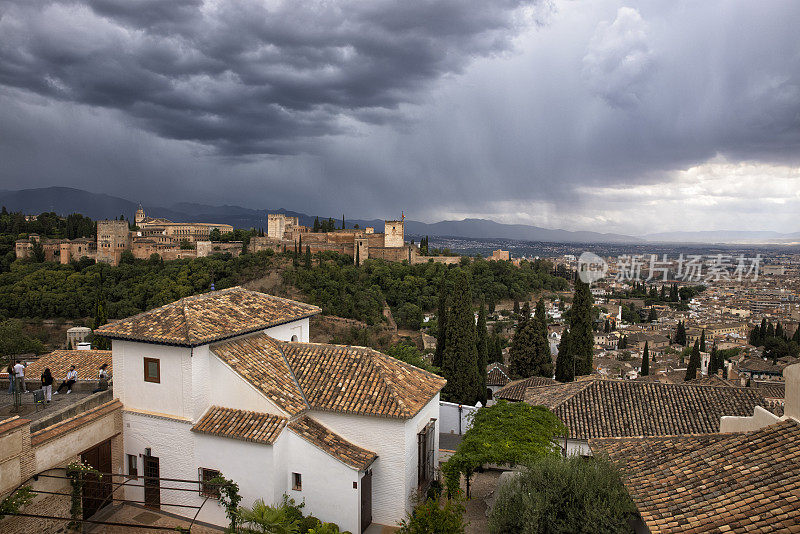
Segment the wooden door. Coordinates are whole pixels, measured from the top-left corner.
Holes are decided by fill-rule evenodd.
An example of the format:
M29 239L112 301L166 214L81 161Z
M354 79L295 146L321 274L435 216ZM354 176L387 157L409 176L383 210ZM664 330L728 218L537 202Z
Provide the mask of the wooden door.
M369 469L361 479L361 531L363 532L368 528L372 521L372 471Z
M146 507L154 509L160 509L160 472L159 457L143 455L144 493L144 499Z
M83 519L87 519L94 515L97 511L111 503L112 484L111 477L111 441L107 440L81 454L81 462L107 475L103 476L87 473L83 475L82 505L83 513Z

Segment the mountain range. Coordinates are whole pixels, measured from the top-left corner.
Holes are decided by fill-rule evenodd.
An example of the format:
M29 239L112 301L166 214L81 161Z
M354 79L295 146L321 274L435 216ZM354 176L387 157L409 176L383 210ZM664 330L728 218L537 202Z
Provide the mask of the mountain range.
M417 236L444 236L483 239L493 238L562 243L609 243L632 244L648 242L697 243L771 242L769 243L800 241L800 232L783 234L775 232L747 232L727 231L658 233L641 236L585 231L571 231L518 224L504 224L484 219L447 220L434 223L427 223L405 219L405 234ZM0 191L0 204L9 210L33 214L50 211L63 215L75 212L97 219L118 218L121 214L132 220L139 204L123 198L66 187L48 187L33 189ZM148 216L166 218L178 222L208 222L233 225L238 228L267 228L267 213L282 213L299 218L300 224L311 226L316 216L284 209L253 209L232 205L209 205L196 203L180 202L167 206L143 205ZM368 220L347 218L348 228L357 223L360 227L372 226L378 231L382 231L384 221L376 219Z

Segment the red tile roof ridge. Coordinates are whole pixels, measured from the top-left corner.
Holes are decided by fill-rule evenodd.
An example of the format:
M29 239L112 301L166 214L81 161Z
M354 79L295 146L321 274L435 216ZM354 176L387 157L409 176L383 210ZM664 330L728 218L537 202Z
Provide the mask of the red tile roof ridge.
M297 415L301 415L310 408L310 404L301 385L298 380L295 374L292 366L287 359L282 347L281 343L277 340L268 336L266 337L270 337L278 350L286 366L289 370L290 375L296 386L307 408Z

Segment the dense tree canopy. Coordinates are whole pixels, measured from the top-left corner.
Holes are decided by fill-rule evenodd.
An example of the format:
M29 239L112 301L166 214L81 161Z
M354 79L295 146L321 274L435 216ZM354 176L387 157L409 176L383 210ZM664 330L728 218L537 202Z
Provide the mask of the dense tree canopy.
M155 256L148 260L137 260L114 267L103 263L75 262L67 265L14 261L9 272L0 274L0 313L6 317L33 318L82 318L95 316L98 299L103 294L107 319L122 318L175 301L180 298L209 290L213 280L217 289L223 289L263 275L273 262L272 253L268 251L234 258L227 254L195 259L184 259L165 262Z
M524 534L623 533L633 532L629 522L636 510L635 506L621 482L616 468L605 459L596 457L586 459L579 456L562 457L552 456L537 461L498 489L498 496L490 515L489 532L493 534L517 533Z
M381 322L383 303L387 303L395 314L405 303L411 303L424 312L437 310L440 303L440 292L447 273L463 271L467 274L475 303L483 298L487 301L497 302L504 299L522 299L532 292L543 290L564 290L569 286L565 280L550 274L550 263L541 261L523 263L519 268L508 262L493 262L481 260L470 261L466 265L450 266L432 262L416 265L373 259L365 260L360 268L355 266L351 257L326 252L323 256L328 260L311 268L285 272L288 280L309 296L311 301L323 308L323 313L358 319L370 324ZM443 322L438 316L440 328Z

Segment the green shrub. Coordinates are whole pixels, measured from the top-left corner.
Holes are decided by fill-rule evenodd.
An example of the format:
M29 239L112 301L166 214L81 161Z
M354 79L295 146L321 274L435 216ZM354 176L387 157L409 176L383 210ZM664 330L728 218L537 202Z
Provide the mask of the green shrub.
M464 507L458 499L444 499L440 500L426 499L415 507L408 518L401 522L399 533L404 534L463 534L466 526L463 519Z
M576 455L568 458L550 456L541 459L499 488L497 497L489 519L489 531L493 534L513 533L528 534L563 534L599 532L606 533L628 533L633 531L628 521L635 512L635 507L621 482L617 471L608 461L600 458L585 459Z

